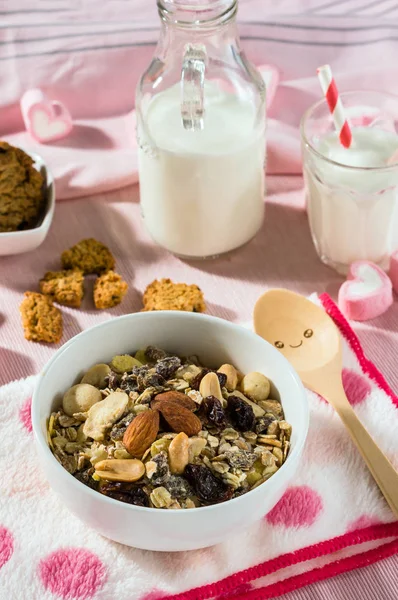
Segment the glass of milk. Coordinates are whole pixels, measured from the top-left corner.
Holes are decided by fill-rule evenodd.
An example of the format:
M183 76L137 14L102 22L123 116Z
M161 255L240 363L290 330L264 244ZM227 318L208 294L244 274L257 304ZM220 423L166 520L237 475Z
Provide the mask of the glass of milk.
M265 115L265 87L261 76L248 60L240 48L236 25L237 0L157 0L162 25L160 38L152 61L139 82L136 99L140 189L142 215L149 233L157 243L178 256L186 258L204 258L216 256L241 246L255 236L262 224L264 211Z
M316 249L322 261L343 274L347 273L350 264L357 260L369 260L386 269L389 263L389 257L398 247L398 154L394 156L398 149L398 97L379 92L350 92L340 94L352 130L353 140L350 148L346 149L339 142L326 101L322 100L310 108L302 119L301 128L303 163L307 208L311 232Z

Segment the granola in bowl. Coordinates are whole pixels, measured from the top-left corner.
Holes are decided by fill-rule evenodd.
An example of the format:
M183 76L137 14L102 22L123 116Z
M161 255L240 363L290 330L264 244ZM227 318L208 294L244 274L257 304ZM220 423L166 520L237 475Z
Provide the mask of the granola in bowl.
M152 346L131 355L115 356L110 363L96 364L85 373L80 383L73 386L65 393L61 408L50 416L47 429L48 443L57 460L78 480L102 494L126 503L153 508L184 509L216 504L244 494L269 479L286 461L289 451L292 426L285 421L283 409L279 400L270 398L271 388L269 380L262 373L252 372L243 376L233 365L225 364L214 370L200 365L196 357L179 357Z

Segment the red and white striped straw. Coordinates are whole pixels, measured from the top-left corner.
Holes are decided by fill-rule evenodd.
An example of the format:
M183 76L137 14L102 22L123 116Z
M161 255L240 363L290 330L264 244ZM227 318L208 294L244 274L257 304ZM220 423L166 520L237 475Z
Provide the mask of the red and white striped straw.
M350 147L352 140L352 132L345 114L344 108L331 70L331 68L328 64L318 68L317 71L319 81L329 107L340 142L346 148Z

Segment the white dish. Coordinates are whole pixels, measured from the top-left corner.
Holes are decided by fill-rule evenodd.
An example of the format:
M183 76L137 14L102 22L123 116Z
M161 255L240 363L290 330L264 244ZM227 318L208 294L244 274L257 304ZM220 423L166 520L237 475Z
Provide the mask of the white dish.
M58 350L42 372L33 396L32 420L39 461L50 484L70 510L84 522L101 534L120 543L148 550L173 551L196 549L216 544L257 521L270 511L280 498L297 470L307 434L309 414L306 393L299 378L289 363L274 347L252 332L239 326L214 317L192 313L164 311L132 314L110 320L82 332ZM260 371L270 378L282 401L286 419L293 427L290 452L287 461L268 481L242 496L220 504L185 510L164 510L140 507L126 504L100 494L79 482L60 465L48 447L46 439L46 422L51 412L59 407L64 392L94 363L110 360L113 355L131 352L148 345L155 345L180 355L197 354L204 365L216 366L226 362L234 364L243 372Z
M53 219L55 204L55 192L54 181L52 175L43 159L35 153L27 153L32 157L35 162L34 166L39 171L41 171L46 181L46 203L42 219L37 226L31 229L9 232L0 232L0 256L4 256L18 254L34 250L43 242L48 232Z

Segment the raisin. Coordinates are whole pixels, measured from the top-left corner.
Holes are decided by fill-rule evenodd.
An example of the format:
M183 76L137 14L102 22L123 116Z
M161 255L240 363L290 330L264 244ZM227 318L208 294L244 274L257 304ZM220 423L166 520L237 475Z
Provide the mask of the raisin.
M95 469L92 467L88 468L88 469L75 473L74 476L77 480L91 488L91 489L98 490L98 487L99 483L92 478L93 473L94 475Z
M118 374L113 371L111 371L108 376L107 375L105 379L107 383L107 387L110 389L116 389L119 385L119 378Z
M199 390L200 384L202 380L205 375L211 372L211 370L206 368L205 368L194 377L193 378L190 384L191 388L197 391Z
M161 349L157 348L153 346L148 346L145 351L146 356L149 361L155 363L160 360L164 359L167 355L167 353Z
M199 499L208 503L216 503L228 500L234 495L234 489L224 483L219 479L205 466L193 464L188 464L184 471L184 475L193 488Z
M165 383L164 379L159 376L154 370L149 370L147 366L141 367L134 367L131 374L124 374L121 379L120 385L120 389L127 392L137 392L141 393L145 391L146 388L151 386L155 387L162 388Z
M238 430L243 431L249 431L254 429L255 423L255 416L252 407L246 402L237 396L231 395L228 399L228 409L229 415L233 423Z
M266 433L269 426L274 420L276 420L274 416L269 414L266 414L265 416L258 419L256 425L256 431L258 434L262 433Z
M148 507L149 505L149 500L147 495L142 488L133 484L120 482L106 482L101 485L100 492L105 495L119 501L139 506Z
M227 377L226 374L218 372L216 372L217 378L218 376L219 382L221 387L225 387L227 381Z
M161 486L165 484L169 480L170 476L170 472L168 463L167 454L163 451L153 457L152 460L156 464L157 468L155 472L151 478L151 483L156 486Z
M187 498L192 495L192 490L188 482L183 477L175 476L171 476L165 484L166 489L167 489L173 498L182 500Z
M130 413L124 417L114 424L110 432L110 436L112 440L117 441L122 440L125 432L132 421L135 417L134 413Z
M139 391L138 390L137 376L133 374L124 374L121 379L119 386L121 390L125 391L126 393Z
M135 376L138 377L139 375L144 376L149 371L149 367L146 365L145 365L138 367L139 366L134 366L131 373Z
M220 400L214 396L209 396L203 400L203 408L208 421L213 425L217 427L225 427L226 421L225 414L221 404Z
M138 374L136 378L137 391L140 393L144 392L146 388L145 377L145 375L139 374Z
M170 356L172 357L167 357L157 362L156 367L156 372L166 380L172 378L172 377L181 365L181 359L175 356Z
M159 374L155 372L150 371L144 376L143 381L145 388L149 387L153 387L161 390L165 387L166 383L165 379Z

